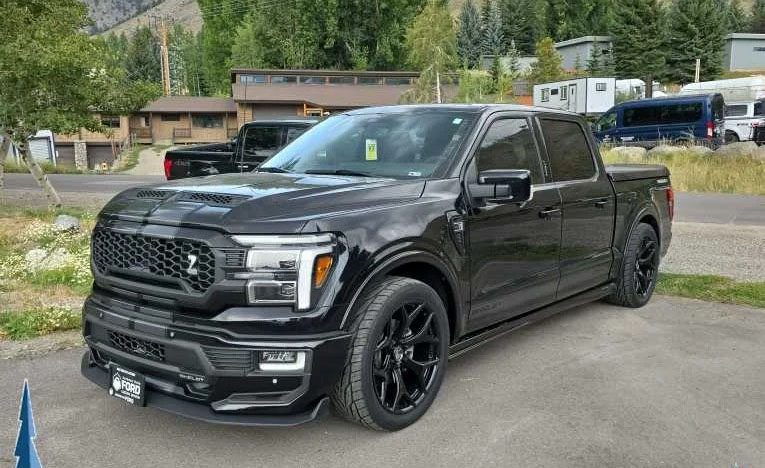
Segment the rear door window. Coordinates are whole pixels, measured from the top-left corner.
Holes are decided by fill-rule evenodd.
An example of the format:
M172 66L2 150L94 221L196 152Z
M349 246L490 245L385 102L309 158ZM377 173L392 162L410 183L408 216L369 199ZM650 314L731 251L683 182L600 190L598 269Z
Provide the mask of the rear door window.
M261 159L272 156L282 145L282 128L278 127L253 127L246 130L243 145L243 152L242 156L244 160L253 159Z
M733 117L746 116L747 112L747 104L741 105L727 105L725 113L726 117Z
M553 180L557 181L565 181L587 179L593 177L596 173L593 157L584 130L581 125L573 121L542 119L541 126L548 155L550 159L550 163Z

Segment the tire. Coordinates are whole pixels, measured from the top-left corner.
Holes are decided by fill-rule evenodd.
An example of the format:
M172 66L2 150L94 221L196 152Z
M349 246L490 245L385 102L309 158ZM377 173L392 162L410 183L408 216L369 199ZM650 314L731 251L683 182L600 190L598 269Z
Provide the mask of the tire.
M607 298L607 302L627 307L638 308L644 306L650 299L656 286L660 257L660 248L657 233L651 225L644 223L640 223L633 230L627 242L624 256L617 280L617 291Z
M725 144L738 143L740 140L738 136L735 132L729 131L725 133Z
M351 330L354 334L342 375L330 396L336 411L346 419L376 430L395 431L411 425L425 413L435 399L444 377L448 356L449 334L448 318L443 301L431 287L412 278L389 277L374 286L362 296ZM420 369L422 373L416 373L411 369Z

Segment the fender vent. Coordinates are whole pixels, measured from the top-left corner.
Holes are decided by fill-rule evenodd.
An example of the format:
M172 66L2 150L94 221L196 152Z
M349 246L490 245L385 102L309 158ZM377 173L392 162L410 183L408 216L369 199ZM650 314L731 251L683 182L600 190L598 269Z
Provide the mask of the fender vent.
M245 349L225 348L203 347L204 352L210 362L216 369L223 370L246 371L251 370L254 366L254 351Z

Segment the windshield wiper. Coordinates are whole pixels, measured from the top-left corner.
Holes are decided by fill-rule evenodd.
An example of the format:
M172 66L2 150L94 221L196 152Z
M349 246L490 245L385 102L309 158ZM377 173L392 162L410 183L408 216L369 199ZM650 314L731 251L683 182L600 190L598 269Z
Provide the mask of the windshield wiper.
M305 172L306 174L329 175L343 175L348 176L371 177L376 177L374 175L362 172L344 169L330 170L316 169L314 170L306 170Z
M290 173L290 171L276 167L259 167L254 171L256 172L273 173Z

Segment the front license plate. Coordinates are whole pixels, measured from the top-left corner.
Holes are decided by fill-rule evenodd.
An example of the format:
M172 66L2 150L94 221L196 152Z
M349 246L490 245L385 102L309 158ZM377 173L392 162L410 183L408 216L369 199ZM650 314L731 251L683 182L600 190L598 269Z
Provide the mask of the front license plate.
M116 365L112 364L110 368L110 381L109 394L126 402L133 405L143 406L145 402L145 380L144 376L134 371L129 370Z

